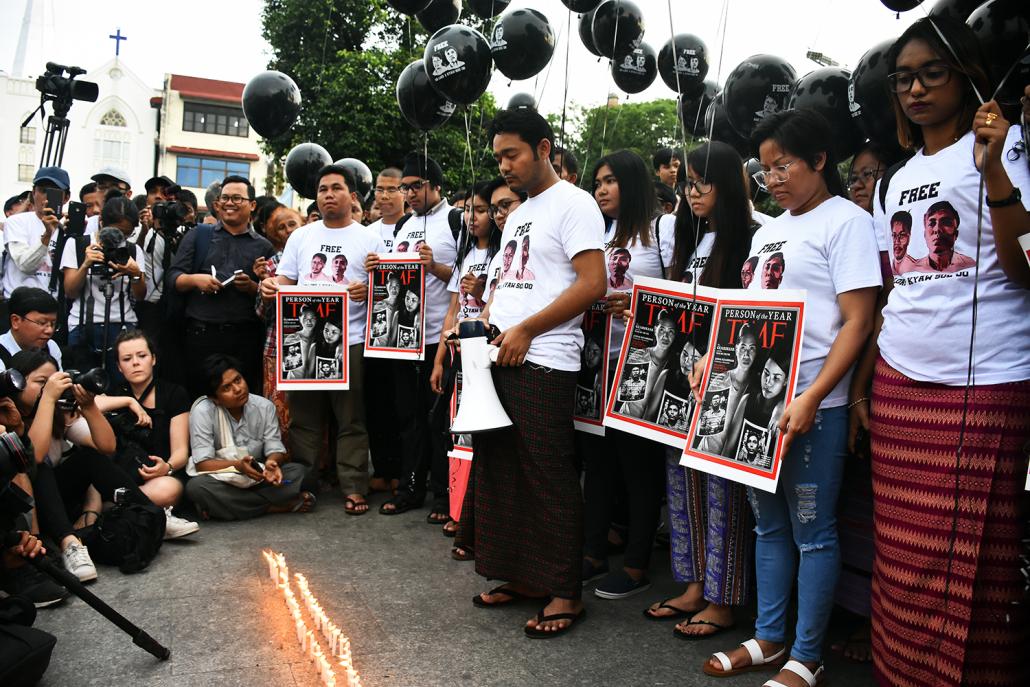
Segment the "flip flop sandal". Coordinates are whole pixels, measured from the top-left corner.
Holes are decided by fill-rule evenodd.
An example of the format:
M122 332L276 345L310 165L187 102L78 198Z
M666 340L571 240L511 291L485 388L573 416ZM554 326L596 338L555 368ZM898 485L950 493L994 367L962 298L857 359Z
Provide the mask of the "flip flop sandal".
M356 500L347 496L344 503L344 510L347 515L360 516L368 513L369 509L367 500ZM362 505L367 507L363 510L357 510L357 508Z
M508 597L508 600L490 603L483 600L481 595L473 596L472 603L479 608L491 608L511 605L527 601L538 601L547 598L543 596L530 596L506 587L502 585L491 590L486 594L489 596L499 595Z
M432 525L437 525L441 526L451 521L449 512L432 510L426 517L426 523Z
M824 666L820 665L814 673L803 664L792 659L787 661L781 670L787 670L797 675L803 679L809 687L816 687L823 682L824 676ZM788 687L780 682L772 679L764 682L763 687Z
M421 507L422 502L413 496L405 494L403 495L398 495L390 499L380 506L379 513L386 516L398 515ZM394 509L386 509L386 505L392 505Z
M442 532L445 537L452 538L456 537L457 531L457 521L451 520L447 523L444 523L442 530ZM454 522L454 527L450 529L447 525Z
M563 620L570 620L569 624L560 629L550 631L538 629L538 627L524 627L524 632L527 637L534 639L550 639L563 635L572 629L586 614L586 609L584 608L577 613L563 613L548 615L544 615L542 609L537 615L537 622L539 623Z
M721 670L713 668L707 660L702 665L703 673L713 677L729 677L745 673L775 668L781 665L780 661L786 652L786 647L781 648L778 652L766 658L756 639L750 639L740 644L747 650L751 660L751 664L734 668L728 656L723 652L717 652L712 655L721 663Z
M735 624L728 625L724 626L710 621L701 620L687 622L686 626L708 626L716 628L714 632L703 634L690 634L686 633L681 630L674 628L673 633L677 638L688 641L697 641L707 639L715 636L721 633L735 628Z
M684 610L667 603L673 599L669 598L662 602L655 608L649 607L643 610L643 614L646 619L653 621L659 621L674 620L682 618L690 617L705 609L704 607L689 611ZM674 612L668 615L654 615L651 610L668 609Z
M306 492L301 492L299 502L290 509L290 512L296 513L300 512L302 513L309 512L314 509L317 499L313 493L304 491Z
M462 562L475 560L474 551L469 547L465 546L465 547L456 546L451 549L451 555L452 559Z

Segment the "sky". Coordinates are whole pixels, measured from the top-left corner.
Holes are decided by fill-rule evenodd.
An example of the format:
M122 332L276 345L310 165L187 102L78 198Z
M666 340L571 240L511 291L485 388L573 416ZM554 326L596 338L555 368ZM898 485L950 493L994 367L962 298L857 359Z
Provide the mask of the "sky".
M261 0L212 1L208 0L178 0L172 10L159 13L143 2L119 0L31 0L33 9L24 76L38 76L47 61L93 69L114 56L115 41L107 37L118 29L129 39L121 43L121 59L146 83L160 89L165 72L242 82L266 68L270 49L261 37ZM895 37L925 12L921 7L898 16L876 0L730 0L725 30L719 26L724 3L717 0L635 0L645 20L644 41L658 51L674 32L696 34L708 45L711 78L721 84L736 65L752 54L769 53L788 59L800 76L819 66L805 57L807 49L825 53L844 66L854 66L865 51L882 40ZM536 95L542 113L562 111L565 74L569 74L568 101L588 106L602 105L615 87L608 71L608 62L591 55L579 40L577 15L571 13L559 0L514 0L508 8L530 7L546 15L558 39L550 65L535 78L512 83L500 73L495 73L489 87L501 106L518 91ZM26 0L0 0L0 70L11 73ZM631 102L674 96L659 77L648 90L629 97Z

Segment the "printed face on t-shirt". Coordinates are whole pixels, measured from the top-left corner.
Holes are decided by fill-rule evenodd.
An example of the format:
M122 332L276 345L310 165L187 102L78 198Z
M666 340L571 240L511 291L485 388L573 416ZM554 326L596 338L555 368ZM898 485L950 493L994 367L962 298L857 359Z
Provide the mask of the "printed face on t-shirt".
M517 245L513 240L505 246L503 258L503 272L508 272L514 260Z
M321 254L317 254L312 258L311 265L311 273L314 277L320 275L325 265L325 257Z
M911 237L911 230L901 222L892 222L891 229L893 252L894 259L898 261L903 259L907 253L909 244Z
M785 264L784 259L782 254L775 254L765 261L762 270L762 288L767 289L776 289L782 281Z
M342 280L346 271L348 264L347 258L342 254L334 256L332 263L334 280L338 281Z
M754 277L754 273L758 262L757 256L746 261L743 266L741 272L741 278L742 288L748 288L750 285Z
M958 233L958 215L947 209L939 209L927 214L924 218L924 236L930 253L938 255L949 255L953 252Z
M628 270L631 260L631 256L628 250L621 249L615 249L609 257L609 271L612 277L623 277Z

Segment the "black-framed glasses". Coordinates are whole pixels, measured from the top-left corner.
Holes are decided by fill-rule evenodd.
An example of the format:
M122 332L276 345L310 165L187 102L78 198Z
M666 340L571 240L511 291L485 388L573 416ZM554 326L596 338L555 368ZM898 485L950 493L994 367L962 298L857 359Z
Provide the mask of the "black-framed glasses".
M499 216L505 216L521 203L521 200L515 199L501 200L497 205L490 205L488 209L489 216L493 219L497 218Z
M1018 141L1007 151L1006 156L1008 160L1013 162L1018 161L1019 158L1026 153L1027 149L1026 143L1023 141Z
M380 195L391 195L402 192L402 187L384 187L376 186L374 189L375 194Z
M770 183L786 183L789 179L789 168L798 162L798 159L785 164L773 167L768 171L762 170L753 174L752 177L755 181L763 190L767 190Z
M713 188L713 184L703 179L698 179L694 180L687 178L682 187L684 196L690 195L691 191L695 191L700 195L706 195L712 192Z
M858 185L874 184L879 177L882 167L878 166L874 168L868 168L852 173L847 179L847 187L850 189Z
M236 195L220 195L218 199L220 203L226 204L241 205L252 200L247 196L238 195L238 194Z
M928 89L946 85L950 80L952 68L944 64L930 64L915 70L908 70L896 72L888 75L888 80L891 90L899 94L909 92L917 79L924 89Z
M422 190L426 183L425 181L420 180L409 184L400 184L398 188L401 193L407 193L412 192L417 193Z
M43 329L44 331L48 329L55 333L58 329L58 325L56 320L52 321L41 321L35 320L23 315L21 319L36 325Z

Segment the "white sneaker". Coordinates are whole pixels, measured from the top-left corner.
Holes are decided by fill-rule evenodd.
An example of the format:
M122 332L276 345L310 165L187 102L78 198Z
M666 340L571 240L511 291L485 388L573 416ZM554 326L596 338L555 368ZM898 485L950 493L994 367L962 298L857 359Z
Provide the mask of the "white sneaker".
M166 519L166 531L163 539L177 539L194 533L199 530L199 525L195 522L184 519L173 515L171 507L165 507Z
M62 557L65 569L70 573L76 576L81 582L85 582L97 579L97 571L94 564L91 559L85 546L77 541L72 541L63 552Z

